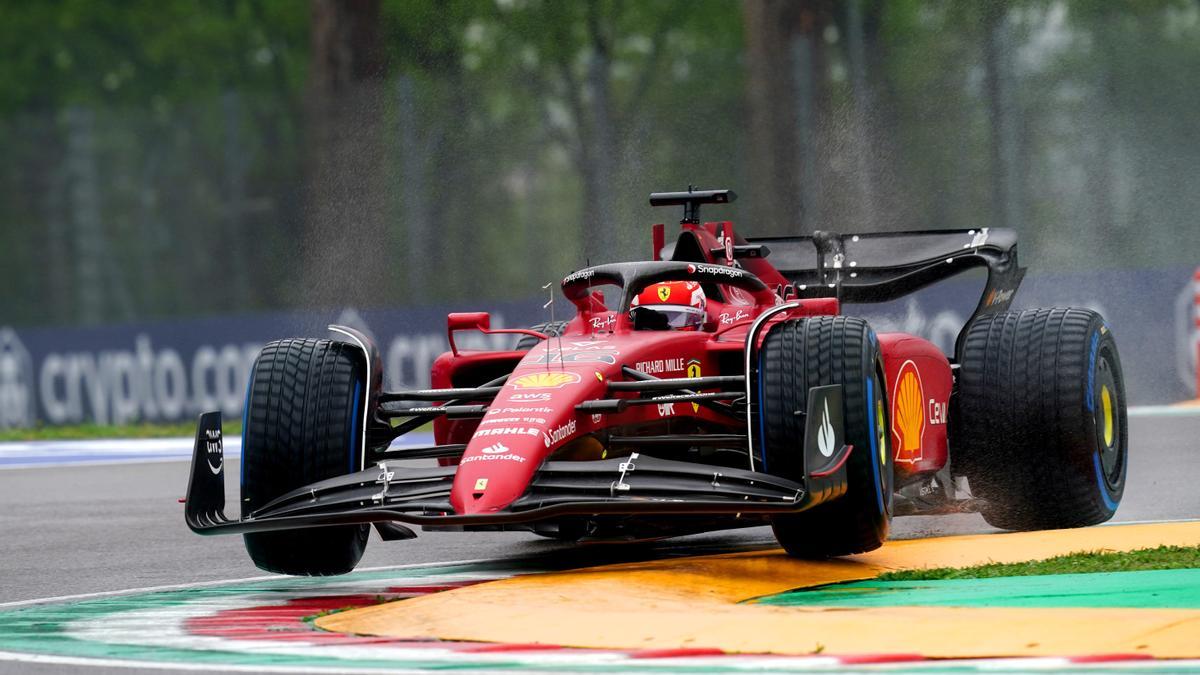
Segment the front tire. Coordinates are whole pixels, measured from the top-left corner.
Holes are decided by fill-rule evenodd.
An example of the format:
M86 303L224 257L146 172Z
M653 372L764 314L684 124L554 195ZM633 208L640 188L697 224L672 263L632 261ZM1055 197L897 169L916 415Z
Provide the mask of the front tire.
M287 339L267 344L254 363L249 386L242 450L242 517L291 490L322 480L357 471L361 468L362 407L366 401L360 352L348 343L311 339ZM353 570L363 554L369 533L367 524L244 534L245 547L254 563L263 570L290 575L319 576L343 574Z
M554 322L546 322L533 325L530 329L542 333L550 337L554 337L561 336L567 325L568 321L558 321ZM517 351L527 351L531 349L539 343L542 339L529 335L523 335L517 342L514 348Z
M806 558L841 556L874 550L884 544L890 531L893 477L891 453L889 449L888 416L881 354L875 334L864 320L851 317L818 317L781 322L770 330L759 353L760 411L762 418L764 471L799 482L805 480L803 450L804 418L794 412L806 410L810 388L834 384L842 385L846 444L854 445L847 463L847 494L801 513L775 517L772 524L776 538L791 556Z
M1015 531L1079 527L1105 522L1113 516L1123 495L1128 456L1125 392L1116 342L1099 314L1085 309L1035 309L1000 313L979 318L967 330L960 357L958 412L952 428L952 447L975 496L987 502L981 513L992 526Z

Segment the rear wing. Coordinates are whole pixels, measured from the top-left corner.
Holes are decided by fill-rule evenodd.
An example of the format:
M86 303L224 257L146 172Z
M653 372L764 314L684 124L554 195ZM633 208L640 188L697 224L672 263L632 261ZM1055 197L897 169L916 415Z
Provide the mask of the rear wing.
M870 303L891 301L974 268L985 268L989 275L979 303L967 324L979 316L1008 309L1025 272L1017 263L1016 232L1009 229L984 228L979 230L937 230L890 233L845 234L817 231L811 236L792 236L747 238L748 243L767 245L770 251L769 261L796 289L800 296L835 296L845 303Z

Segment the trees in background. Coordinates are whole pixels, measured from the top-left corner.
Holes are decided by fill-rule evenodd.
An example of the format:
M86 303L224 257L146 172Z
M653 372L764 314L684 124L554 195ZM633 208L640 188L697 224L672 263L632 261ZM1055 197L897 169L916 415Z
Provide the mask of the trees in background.
M646 223L674 219L645 206L646 192L695 185L736 188L743 200L722 211L754 234L1009 225L1022 231L1026 259L1069 265L1193 263L1200 253L1191 216L1199 209L1200 93L1188 80L1200 59L1200 5L1192 0L1020 0L969 4L931 0L661 0L656 2L512 0L313 0L306 5L258 0L22 3L8 0L0 33L0 223L0 273L5 281L4 322L87 322L329 304L383 304L526 296L574 266L646 253Z

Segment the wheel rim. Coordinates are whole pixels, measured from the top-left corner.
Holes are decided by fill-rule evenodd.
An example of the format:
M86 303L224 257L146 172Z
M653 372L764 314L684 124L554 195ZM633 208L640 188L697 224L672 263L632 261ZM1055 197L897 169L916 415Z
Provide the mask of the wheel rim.
M1122 470L1121 443L1122 431L1120 413L1121 400L1109 354L1106 349L1097 360L1097 366L1095 399L1093 403L1097 450L1100 456L1100 462L1104 476L1110 487L1114 487L1119 483Z
M875 415L875 441L878 454L877 471L881 494L880 498L883 513L891 514L892 492L891 476L888 468L888 462L890 455L887 445L887 440L889 436L888 409L886 404L882 363L877 362L875 371L873 388L877 394L874 399Z
M885 414L885 407L882 398L877 398L876 403L876 444L878 449L880 462L881 467L885 465L887 452L885 444L886 437Z

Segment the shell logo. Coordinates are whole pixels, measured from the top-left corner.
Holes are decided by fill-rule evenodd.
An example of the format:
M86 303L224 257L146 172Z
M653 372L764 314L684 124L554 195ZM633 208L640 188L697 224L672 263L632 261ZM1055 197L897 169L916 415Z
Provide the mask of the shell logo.
M893 389L892 412L892 429L896 449L895 462L914 463L923 459L922 441L926 422L925 416L923 387L919 371L912 360L906 360L900 369Z
M517 389L557 389L569 384L581 382L580 376L575 372L542 372L523 375L515 379L513 383Z

